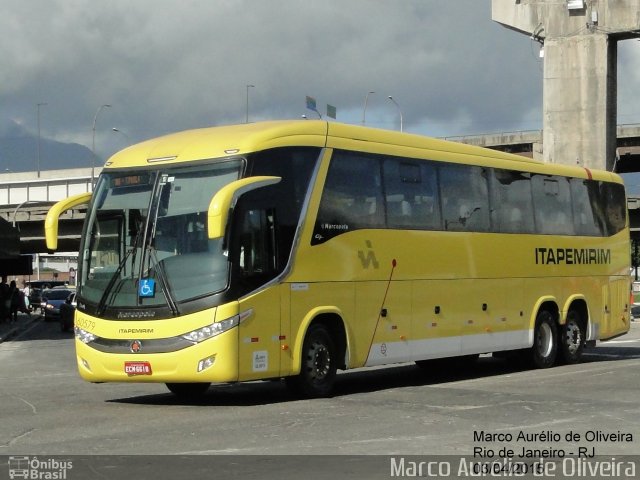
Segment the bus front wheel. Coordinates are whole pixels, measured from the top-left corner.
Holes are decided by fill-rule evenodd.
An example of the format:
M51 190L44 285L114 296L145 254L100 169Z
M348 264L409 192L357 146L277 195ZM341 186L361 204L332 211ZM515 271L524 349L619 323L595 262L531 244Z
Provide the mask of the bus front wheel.
M196 399L204 395L209 388L211 383L166 383L167 388L175 395L181 398L186 399Z
M538 368L548 368L554 365L558 351L558 341L557 326L554 317L550 311L542 310L537 315L534 332L534 341L531 350L531 359L534 366Z
M293 391L306 397L324 397L330 395L335 382L337 368L336 347L329 332L324 325L316 324L310 327L305 338L302 349L300 375L286 378L286 383Z
M585 335L580 316L578 312L574 310L569 310L565 324L561 327L560 334L560 341L559 343L561 360L567 364L574 364L579 362L583 352Z

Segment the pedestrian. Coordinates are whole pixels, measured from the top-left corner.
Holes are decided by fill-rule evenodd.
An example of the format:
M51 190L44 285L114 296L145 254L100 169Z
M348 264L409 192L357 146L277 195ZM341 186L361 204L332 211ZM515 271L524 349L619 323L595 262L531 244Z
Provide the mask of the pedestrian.
M19 291L16 284L15 280L12 280L9 286L8 301L9 318L9 322L17 322L17 313L19 306Z
M7 285L7 276L2 274L0 284L0 323L8 320L10 307L9 289L9 285Z
M17 287L16 282L12 280L10 287L15 287L11 298L11 314L13 321L17 321L18 318L17 313L20 312L25 314L29 314L26 303L25 299L25 295L23 291Z
M24 281L23 284L24 287L22 291L24 300L24 304L26 311L26 313L30 313L31 309L30 302L30 298L31 291L30 284L26 281Z

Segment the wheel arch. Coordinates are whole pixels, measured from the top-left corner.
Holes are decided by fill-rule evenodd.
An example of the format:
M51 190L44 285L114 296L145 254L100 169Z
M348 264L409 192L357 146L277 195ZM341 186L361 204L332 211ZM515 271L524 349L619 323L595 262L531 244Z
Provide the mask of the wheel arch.
M534 339L534 333L536 322L539 312L543 311L547 311L551 313L557 325L559 326L560 318L560 311L556 297L550 296L544 296L539 299L532 310L530 319L529 336L529 346L533 345Z
M589 322L590 318L589 311L586 299L583 295L577 294L577 295L570 296L566 303L560 321L561 325L566 323L568 313L573 310L579 314L581 322L585 332L589 330L587 329Z
M321 306L313 309L307 313L300 324L295 336L295 342L292 354L292 364L291 375L296 375L300 373L302 360L302 350L305 337L309 328L315 324L321 324L326 327L335 343L339 360L338 369L345 369L348 364L349 340L343 319L342 311L338 308L334 306Z

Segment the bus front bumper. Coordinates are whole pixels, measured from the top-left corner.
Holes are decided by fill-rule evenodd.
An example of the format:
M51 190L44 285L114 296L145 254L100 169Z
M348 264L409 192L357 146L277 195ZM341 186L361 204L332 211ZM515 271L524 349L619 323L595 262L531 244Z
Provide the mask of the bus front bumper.
M98 350L76 338L76 352L78 369L81 377L90 382L136 382L159 383L200 382L224 383L238 381L238 328L236 327L212 338L176 351L157 353L145 353L145 341L132 341L132 353L112 353Z

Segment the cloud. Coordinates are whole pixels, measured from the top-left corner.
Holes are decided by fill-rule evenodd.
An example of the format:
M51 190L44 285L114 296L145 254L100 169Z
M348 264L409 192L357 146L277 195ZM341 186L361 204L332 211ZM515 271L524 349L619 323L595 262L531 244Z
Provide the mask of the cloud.
M536 47L530 40L491 21L491 0L404 0L325 0L321 1L252 0L149 0L97 2L89 0L10 0L4 4L0 24L3 34L0 53L7 68L0 69L0 101L5 115L23 120L27 128L35 129L37 102L48 102L41 112L43 133L55 139L90 144L92 120L99 106L108 102L114 107L101 111L97 129L98 150L105 155L124 146L124 138L110 131L115 125L134 141L191 127L242 122L246 113L246 84L256 85L249 93L251 119L298 118L305 111L304 95L316 96L319 106L329 103L337 107L339 121L360 123L365 94L373 89L367 116L376 127L398 128L398 110L386 98L392 94L401 106L405 130L440 135L450 135L541 127L542 73ZM640 59L627 57L637 65Z

